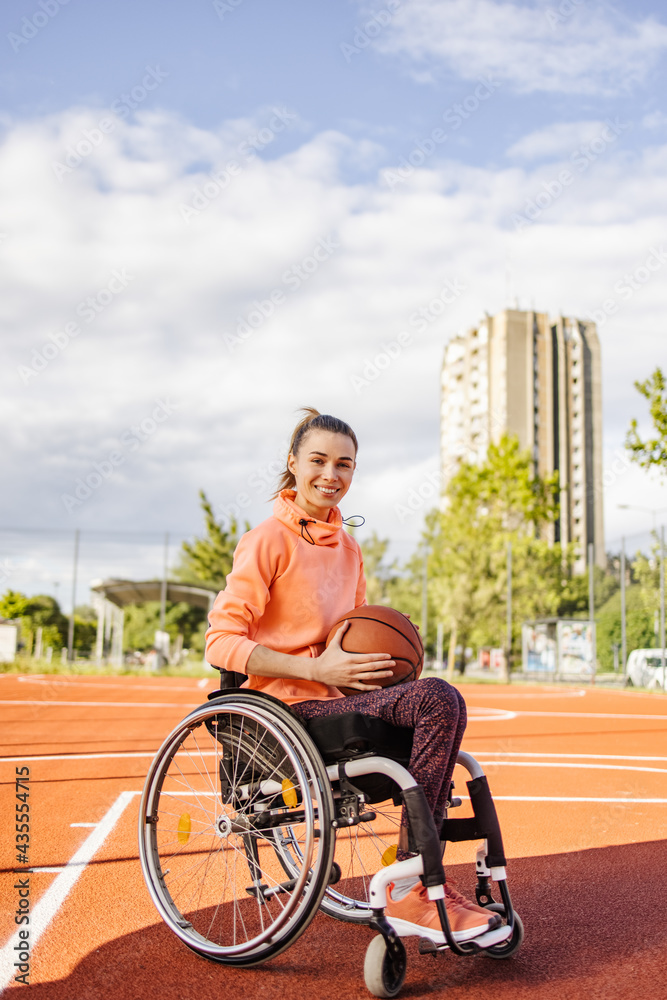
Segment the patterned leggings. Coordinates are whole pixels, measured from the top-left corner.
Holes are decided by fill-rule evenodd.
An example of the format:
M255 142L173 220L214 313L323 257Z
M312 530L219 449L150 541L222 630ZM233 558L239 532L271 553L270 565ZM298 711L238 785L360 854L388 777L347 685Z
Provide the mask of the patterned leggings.
M442 679L433 677L420 679L380 690L362 693L334 700L301 702L293 705L293 710L306 719L352 712L378 717L393 725L412 728L414 732L413 745L409 766L410 773L423 786L428 803L438 828L444 816L445 806L456 760L467 721L465 702L457 690Z

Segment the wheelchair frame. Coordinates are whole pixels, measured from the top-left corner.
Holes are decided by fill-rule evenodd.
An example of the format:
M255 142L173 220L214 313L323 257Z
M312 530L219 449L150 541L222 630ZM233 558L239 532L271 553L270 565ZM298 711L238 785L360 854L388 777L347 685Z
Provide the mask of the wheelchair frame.
M139 849L144 878L157 910L176 935L199 955L224 964L248 966L265 962L291 945L306 928L320 907L333 917L367 924L379 932L368 948L364 969L366 985L378 997L393 997L399 993L407 971L404 943L384 914L389 884L399 878L418 875L438 908L442 930L441 941L420 940L420 951L433 953L449 949L459 955L485 954L504 959L517 951L524 935L521 921L513 909L507 886L502 836L484 772L473 756L461 751L456 761L468 771L472 818L446 819L438 832L423 791L404 765L388 757L354 751L345 759L326 761L303 721L287 706L268 695L234 687L229 683L183 719L167 737L150 766L141 800L139 822ZM381 867L371 875L349 877L333 859L339 837L346 830L369 830L378 816L368 793L357 787L366 776L381 774L395 785L394 804L402 803L408 813L410 844L417 856ZM476 858L477 902L501 914L504 923L469 941L455 941L445 907L445 874L442 862L443 841L483 840ZM371 851L373 862L380 849L366 841L351 843L351 861ZM491 895L490 879L498 884L502 902L496 904ZM336 887L340 880L353 886L341 893Z

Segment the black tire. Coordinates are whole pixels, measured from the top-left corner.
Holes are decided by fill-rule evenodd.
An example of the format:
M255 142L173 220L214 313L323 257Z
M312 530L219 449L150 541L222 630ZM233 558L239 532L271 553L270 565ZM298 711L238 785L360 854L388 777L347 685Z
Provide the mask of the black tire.
M516 953L522 944L524 937L524 929L522 921L518 914L514 910L514 925L512 935L505 941L499 944L484 950L484 954L495 959L507 959ZM491 903L486 908L505 917L505 908L503 904L499 903Z
M139 822L139 846L143 875L154 903L166 923L185 944L203 957L229 965L250 966L270 959L291 945L314 918L330 877L334 846L332 826L333 802L330 784L320 756L307 733L285 708L242 692L230 692L196 709L171 732L151 764L141 800ZM274 849L286 828L298 838L300 854L287 879Z
M378 934L371 941L366 952L364 967L364 977L366 986L373 995L380 998L392 998L397 996L405 980L407 961L405 949L401 940L397 938L396 945L397 953L392 957L387 948L384 938Z

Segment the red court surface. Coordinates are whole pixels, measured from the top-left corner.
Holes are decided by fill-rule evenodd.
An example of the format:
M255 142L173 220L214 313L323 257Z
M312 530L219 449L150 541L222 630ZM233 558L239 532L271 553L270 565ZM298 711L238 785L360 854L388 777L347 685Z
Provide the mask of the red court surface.
M161 921L144 886L137 850L138 799L151 757L171 728L215 686L215 682L171 678L47 677L0 675L0 773L3 825L1 868L0 989L7 997L26 987L13 981L20 879L30 892L30 995L38 1000L63 1000L111 997L124 1000L154 996L166 1000L304 997L353 1000L370 997L363 980L363 957L373 932L318 915L302 937L288 950L265 965L243 970L210 963L187 950ZM667 850L667 695L595 689L464 685L469 721L464 747L484 765L497 806L508 856L508 884L527 931L522 949L511 960L419 956L415 939L407 940L408 970L401 997L512 1000L526 998L667 1000ZM29 767L30 871L17 874L15 839L16 769ZM474 845L459 845L445 857L461 891L471 894L474 886Z

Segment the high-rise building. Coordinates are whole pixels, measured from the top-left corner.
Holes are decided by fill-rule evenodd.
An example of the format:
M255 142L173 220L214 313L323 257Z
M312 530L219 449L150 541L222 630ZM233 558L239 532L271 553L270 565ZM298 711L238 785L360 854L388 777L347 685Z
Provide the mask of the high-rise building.
M536 473L543 475L558 471L561 490L560 517L551 534L553 541L577 543L577 570L584 570L589 543L594 545L595 563L605 565L603 521L601 367L599 340L594 322L561 317L551 321L545 313L507 309L494 316L486 315L477 327L453 338L445 347L441 384L441 463L443 490L460 460L483 461L489 442L497 442L505 431L517 435L522 448L531 451Z

